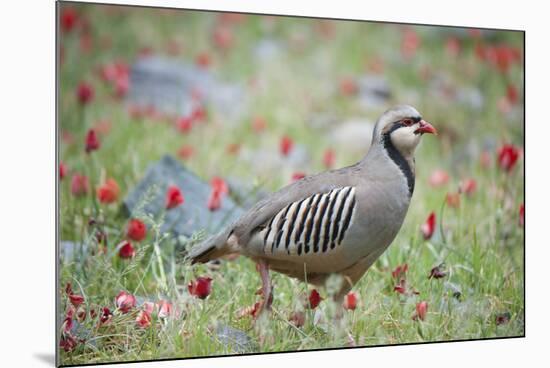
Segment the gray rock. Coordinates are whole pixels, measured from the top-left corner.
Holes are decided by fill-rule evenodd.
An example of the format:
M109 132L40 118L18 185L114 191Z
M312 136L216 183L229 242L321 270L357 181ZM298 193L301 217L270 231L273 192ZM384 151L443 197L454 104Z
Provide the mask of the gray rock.
M127 101L134 106L148 107L152 106L159 111L171 115L187 115L192 111L194 102L192 96L196 93L203 96L208 107L221 114L227 119L238 119L246 109L246 97L244 88L240 84L222 82L209 71L190 64L182 63L172 59L154 56L141 58L132 65L130 72L130 87Z
M228 196L224 197L220 208L215 211L209 211L207 204L211 189L210 185L188 170L174 158L170 156L164 156L161 160L149 166L143 178L124 200L123 205L128 215L135 216L143 213L154 216L156 220L163 211L165 215L161 231L170 233L177 238L181 236L189 238L192 234L204 229L211 234L220 230L231 221L242 214L242 209ZM182 205L165 211L167 188L171 185L175 185L182 191L185 201Z
M374 124L370 121L360 118L353 118L341 124L335 125L328 134L329 140L334 147L342 147L350 151L366 153L371 143Z
M216 337L220 343L224 345L227 353L246 353L254 351L256 347L254 342L247 334L242 331L223 324L219 324L216 328L215 333Z
M60 241L59 246L59 252L60 260L65 263L69 263L77 260L78 255L81 250L80 248L80 244L72 241ZM87 245L82 243L82 251L85 255L87 251Z
M367 110L374 108L385 107L392 96L390 85L384 77L376 75L368 75L368 74L361 77L357 80L359 102L362 107Z

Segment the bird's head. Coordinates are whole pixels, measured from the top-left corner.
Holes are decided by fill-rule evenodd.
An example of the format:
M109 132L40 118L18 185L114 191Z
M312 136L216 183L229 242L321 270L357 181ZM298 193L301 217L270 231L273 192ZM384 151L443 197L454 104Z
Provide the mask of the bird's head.
M373 144L392 145L404 156L409 157L413 155L416 148L420 141L421 137L424 133L437 134L436 129L429 123L424 120L416 109L407 105L398 105L388 110L381 115L376 124L373 134Z

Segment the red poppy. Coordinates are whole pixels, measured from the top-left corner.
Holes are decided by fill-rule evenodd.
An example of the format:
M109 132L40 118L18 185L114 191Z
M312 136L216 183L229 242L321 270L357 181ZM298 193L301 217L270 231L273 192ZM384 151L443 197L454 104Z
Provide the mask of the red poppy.
M398 265L392 272L392 277L396 279L400 279L405 277L408 270L408 265L409 264L405 263L401 265Z
M439 279L444 277L447 276L447 272L445 272L443 263L439 265L434 267L430 270L430 273L428 277L429 279L436 278L434 279Z
M422 234L425 240L427 240L431 238L435 230L436 221L436 217L435 212L432 211L429 215L427 219L423 225L422 223L421 230Z
M73 7L64 7L61 11L60 18L60 25L63 31L68 32L72 31L74 29L78 22L78 15L76 11Z
M344 96L349 96L356 95L358 91L358 87L354 79L349 77L346 77L341 79L339 85L340 93Z
M416 31L410 28L406 28L403 32L402 36L401 47L401 52L404 59L408 60L412 58L415 54L417 50L420 45L420 39Z
M226 26L219 26L214 29L213 36L213 41L215 45L221 49L228 49L232 47L234 43L233 33L231 28Z
M294 145L294 144L293 140L288 136L286 135L281 138L280 143L280 151L283 156L288 156L292 149Z
M146 328L150 326L151 326L151 322L152 318L150 313L144 310L140 310L136 318L136 324L141 328Z
M445 48L446 46L446 51L451 57L455 57L459 54L461 49L461 45L459 39L455 37L449 37L448 39L447 37Z
M267 127L267 123L265 119L261 117L255 117L252 121L252 128L255 133L260 133L264 131Z
M200 121L205 121L207 116L207 112L205 108L204 108L202 104L197 104L193 109L191 113L191 119L192 117L193 121L197 121L202 122Z
M519 149L515 146L511 144L505 144L500 147L497 153L497 161L500 168L508 172L512 170L517 162L519 157L520 153Z
M158 314L159 318L166 318L173 314L173 305L169 302L164 300L160 300L157 304L158 310Z
M222 178L218 177L214 177L211 181L211 193L207 204L209 211L214 211L220 208L222 199L224 195L228 194L229 190L227 184Z
M471 195L475 192L477 188L477 184L476 180L472 178L470 178L463 180L460 184L460 191L461 193L465 193L467 195Z
M510 84L507 87L507 93L506 95L509 103L513 105L517 103L519 99L519 94L517 89L514 85Z
M77 97L78 101L81 105L85 105L91 102L94 96L94 91L93 86L85 81L81 81L77 88Z
M211 59L209 54L205 52L202 52L198 54L195 59L195 63L200 67L205 69L209 67L211 64Z
M119 249L119 257L123 259L126 259L134 257L136 252L133 246L129 241L125 240L123 242L118 245Z
M525 215L524 204L522 203L519 208L519 225L522 227L524 227L525 221Z
M85 321L87 314L85 306L80 305L76 311L76 316L77 320L81 323Z
M184 145L178 149L177 154L181 159L186 160L190 158L194 155L194 150L193 146L189 145Z
M67 173L67 169L66 165L62 162L60 162L59 167L59 177L61 181L64 177L65 177Z
M100 148L100 142L94 129L90 129L87 133L85 141L85 149L86 153L89 153L96 150Z
M212 279L209 277L199 277L195 280L188 283L188 290L190 294L196 297L201 299L205 299L211 292L211 285Z
M173 185L172 185L168 187L166 194L166 206L165 204L166 209L171 209L176 207L184 203L184 197L181 191L177 186Z
M335 162L335 155L334 150L330 149L328 149L324 152L323 157L323 163L326 168L329 169L333 167Z
M70 334L66 333L61 336L60 343L60 347L66 352L70 352L74 350L74 349L77 345L77 340Z
M141 220L137 219L131 219L128 224L127 231L127 236L132 240L137 241L141 241L146 238L147 230L146 226Z
M75 196L82 196L88 193L89 188L89 184L87 176L81 175L77 173L76 173L72 175L71 184L71 193Z
M294 172L292 175L291 181L294 182L300 180L306 176L306 174L302 172Z
M115 299L115 303L118 309L119 310L124 314L128 313L131 309L135 307L136 303L136 299L135 296L125 291L120 291L118 295L117 295Z
M100 324L105 324L109 322L112 318L112 313L109 308L105 307L103 307L101 311L100 318Z
M179 131L183 133L189 133L191 130L193 126L193 119L189 116L184 116L186 117L181 117L177 120L176 124Z
M401 279L397 285L395 285L393 290L398 293L401 294L405 294L407 290L406 287L406 281L405 279Z
M446 198L446 202L448 206L454 208L458 208L460 205L460 193L458 192L455 192L451 193L447 193Z
M313 289L310 293L309 297L308 298L308 303L307 307L311 309L315 309L320 303L322 299L320 295L316 289Z
M439 187L443 186L447 184L449 180L449 176L447 172L443 170L439 169L435 169L430 176L429 180L429 184L433 187Z
M357 305L358 297L357 293L356 293L352 291L345 296L343 307L347 310L355 310Z
M426 301L422 301L416 304L416 311L412 318L414 319L412 320L419 320L417 319L424 320L425 320L427 313L428 308L428 304Z
M115 202L118 198L120 192L120 188L115 180L109 177L101 186L97 188L97 195L98 199L101 203L105 203L107 204Z
M84 297L80 295L73 294L69 294L68 297L71 303L74 307L77 307L83 303L84 303Z

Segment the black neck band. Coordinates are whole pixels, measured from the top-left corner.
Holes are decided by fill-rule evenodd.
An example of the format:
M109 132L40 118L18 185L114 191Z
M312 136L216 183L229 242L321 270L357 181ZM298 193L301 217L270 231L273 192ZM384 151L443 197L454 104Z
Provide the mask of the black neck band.
M414 190L415 182L415 178L410 166L408 162L394 145L391 139L391 133L395 130L401 127L399 124L396 124L387 132L383 134L382 139L383 146L392 160L400 169L404 175L407 181L407 185L409 190L409 196L412 196Z

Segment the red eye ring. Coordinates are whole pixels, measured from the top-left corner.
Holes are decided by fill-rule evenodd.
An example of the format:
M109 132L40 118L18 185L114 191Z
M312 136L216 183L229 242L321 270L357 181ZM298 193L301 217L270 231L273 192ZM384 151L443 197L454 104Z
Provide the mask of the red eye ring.
M406 126L410 126L414 124L414 121L411 119L404 119L403 121L402 119L402 124Z

